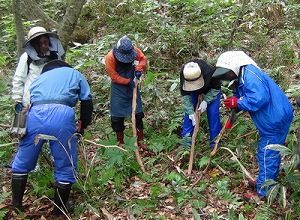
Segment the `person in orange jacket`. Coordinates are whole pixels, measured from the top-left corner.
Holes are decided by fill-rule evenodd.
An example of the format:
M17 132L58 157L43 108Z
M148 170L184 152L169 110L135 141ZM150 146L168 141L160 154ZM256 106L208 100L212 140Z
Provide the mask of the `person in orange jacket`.
M147 59L141 50L133 45L131 40L126 36L121 37L113 48L105 57L105 64L106 70L111 79L110 109L111 119L111 124L112 128L116 133L118 144L120 145L124 144L124 128L125 130L124 121L125 117L131 116L132 108L133 89L135 86L135 78L138 80L146 69L147 65ZM137 98L136 117L137 139L139 148L145 149L147 147L143 142L144 138L143 125L143 119L144 115L143 110L141 97L139 89L137 87Z

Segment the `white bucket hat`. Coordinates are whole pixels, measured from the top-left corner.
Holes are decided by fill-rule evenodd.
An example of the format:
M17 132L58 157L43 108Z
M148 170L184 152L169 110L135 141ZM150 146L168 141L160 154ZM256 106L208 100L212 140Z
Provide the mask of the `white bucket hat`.
M27 35L27 39L24 44L25 47L32 39L33 39L37 37L42 35L46 35L50 37L58 38L57 34L56 34L52 32L48 32L44 27L37 26L32 28L31 28L28 33Z
M190 62L186 64L185 63L183 70L183 79L184 77L183 88L181 88L185 91L194 91L199 89L203 87L204 85L204 81L203 77L201 73L201 70L198 64L194 62Z
M254 66L258 67L254 60L251 59L247 54L242 51L228 51L223 53L219 56L216 66L217 68L215 72L214 71L213 77L217 77L225 74L231 70L232 71L238 76L239 75L240 67L243 66L251 64L256 65Z

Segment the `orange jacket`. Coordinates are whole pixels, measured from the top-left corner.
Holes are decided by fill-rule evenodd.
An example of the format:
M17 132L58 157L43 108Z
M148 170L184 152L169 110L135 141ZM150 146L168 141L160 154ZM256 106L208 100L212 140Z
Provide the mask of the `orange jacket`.
M105 64L106 70L112 81L113 82L119 84L125 85L129 84L130 80L129 78L125 78L121 76L120 75L116 70L116 66L117 62L113 54L113 53L112 49L105 57ZM147 66L147 59L146 57L141 50L136 47L133 48L136 50L137 54L135 61L138 61L138 65L135 66L135 70L138 71L145 71Z

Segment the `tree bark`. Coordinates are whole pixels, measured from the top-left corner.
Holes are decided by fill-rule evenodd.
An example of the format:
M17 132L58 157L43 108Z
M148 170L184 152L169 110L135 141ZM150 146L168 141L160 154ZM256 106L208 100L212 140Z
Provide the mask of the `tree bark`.
M18 58L21 54L22 48L25 38L23 37L25 36L24 29L22 21L22 17L20 11L21 11L20 0L13 0L12 4L12 8L14 16L16 31L16 40L17 50Z
M71 39L71 37L77 23L78 19L80 15L81 10L83 6L86 2L86 0L70 0L69 3L68 7L65 14L63 18L62 24L60 26L58 30L58 34L62 43L62 44L66 51L68 44Z
M242 23L243 19L243 15L244 15L247 4L250 1L246 0L242 0L242 5L240 11L238 12L236 20L234 21L230 35L228 46L229 51L231 49L232 49L234 37L235 37L235 34L238 30L239 25Z
M22 45L24 41L24 29L22 23L20 11L22 11L22 16L29 20L38 20L37 24L44 27L48 30L56 29L57 31L63 46L66 51L69 42L71 39L71 37L77 23L81 10L83 6L87 0L69 0L68 6L65 14L61 23L60 24L56 21L49 17L38 5L35 0L23 0L25 1L17 0L13 0L13 7L15 19L17 36L18 54L20 50L21 52Z
M58 29L59 26L57 22L48 16L38 5L35 0L23 0L25 1L20 1L22 2L23 16L31 20L39 20L39 24L44 27L48 30L54 29Z

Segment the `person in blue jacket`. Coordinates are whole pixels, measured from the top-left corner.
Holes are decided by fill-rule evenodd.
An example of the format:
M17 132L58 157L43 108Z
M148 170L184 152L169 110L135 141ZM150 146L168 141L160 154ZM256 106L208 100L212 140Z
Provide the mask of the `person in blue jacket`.
M278 176L281 159L279 151L277 151L266 148L267 145L274 144L284 145L293 117L293 109L291 104L286 95L270 76L263 71L258 66L248 55L241 51L229 51L220 55L216 65L217 69L214 73L213 77L223 80L229 80L227 81L237 80L237 85L235 91L235 95L224 100L224 104L228 107L249 112L250 115L259 133L259 137L257 155L259 170L258 176L256 180L256 190L259 197L265 197L269 188L264 185L265 181L269 179L275 180ZM244 194L244 198L251 199L257 193Z
M210 147L213 148L214 146L214 139L219 133L221 129L221 126L219 110L221 91L221 86L218 80L212 79L212 76L215 69L216 68L200 59L193 59L184 64L181 69L180 74L180 89L182 97L184 109L184 114L182 130L183 146L190 146L190 142L193 132L196 121L195 120L195 111L199 111L203 112L207 111L210 139ZM198 95L203 95L203 99L198 109L196 107L198 100Z
M72 184L76 182L77 150L77 139L75 135L76 131L75 112L73 108L79 99L81 101L80 110L80 123L81 127L77 128L77 132L83 133L83 130L90 124L93 108L92 97L89 85L84 76L78 71L72 68L66 63L60 60L55 60L48 63L43 67L42 74L31 84L30 91L30 101L31 105L28 113L27 122L27 132L23 139L20 140L17 153L12 164L12 205L18 211L23 211L22 201L27 181L28 173L35 168L44 140L39 140L35 144L35 139L38 134L43 134L53 136L57 139L50 141L50 149L54 160L55 194L54 201L61 209L66 211L65 206L68 200ZM62 214L59 208L54 206L53 214L58 215Z

